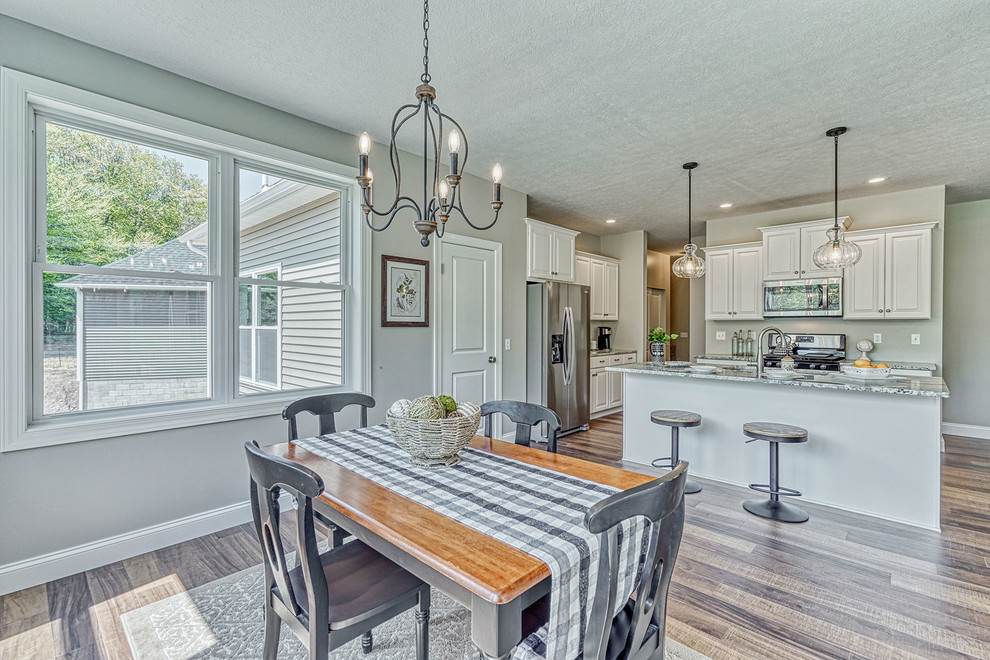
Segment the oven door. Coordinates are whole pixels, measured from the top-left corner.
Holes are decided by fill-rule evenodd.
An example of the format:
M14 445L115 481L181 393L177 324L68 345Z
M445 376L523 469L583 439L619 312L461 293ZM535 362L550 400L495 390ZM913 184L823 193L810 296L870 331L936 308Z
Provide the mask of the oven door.
M842 278L823 278L817 279L774 281L764 282L764 318L780 317L842 317Z

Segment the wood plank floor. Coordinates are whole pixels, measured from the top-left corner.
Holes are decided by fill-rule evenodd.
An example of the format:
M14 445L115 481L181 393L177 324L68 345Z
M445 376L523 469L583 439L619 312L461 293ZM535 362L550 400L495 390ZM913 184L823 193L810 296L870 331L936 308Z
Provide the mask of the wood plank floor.
M781 525L752 516L741 509L741 501L753 496L745 489L703 481L704 491L689 496L685 530L670 592L667 635L715 659L818 658L990 658L990 441L946 437L942 492L942 534L803 503L812 520L800 525ZM132 658L119 621L120 614L260 563L260 552L251 527L244 525L0 598L0 660L40 659ZM560 453L621 466L621 415L594 420L590 431L560 439Z

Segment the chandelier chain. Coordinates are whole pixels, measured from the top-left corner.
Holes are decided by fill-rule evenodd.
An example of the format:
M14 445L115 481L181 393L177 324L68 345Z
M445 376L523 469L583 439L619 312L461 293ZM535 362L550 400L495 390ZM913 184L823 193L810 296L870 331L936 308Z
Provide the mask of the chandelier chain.
M424 68L424 72L421 77L421 81L424 83L429 83L431 79L429 72L429 41L428 37L429 23L429 0L424 0L424 17L423 21L424 39L423 38L424 52L423 60Z

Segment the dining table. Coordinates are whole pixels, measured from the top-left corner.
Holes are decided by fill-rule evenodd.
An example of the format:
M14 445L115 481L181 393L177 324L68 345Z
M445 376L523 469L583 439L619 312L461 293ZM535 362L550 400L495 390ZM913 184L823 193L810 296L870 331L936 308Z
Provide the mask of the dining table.
M522 611L550 592L551 570L545 561L391 490L388 483L379 483L301 445L314 446L312 438L265 446L267 452L309 468L323 479L324 491L314 502L314 511L470 610L472 642L487 659L508 659L522 638ZM622 491L652 481L655 477L492 438L475 436L469 445L471 449L540 468L565 478L574 477ZM333 447L333 434L317 439Z

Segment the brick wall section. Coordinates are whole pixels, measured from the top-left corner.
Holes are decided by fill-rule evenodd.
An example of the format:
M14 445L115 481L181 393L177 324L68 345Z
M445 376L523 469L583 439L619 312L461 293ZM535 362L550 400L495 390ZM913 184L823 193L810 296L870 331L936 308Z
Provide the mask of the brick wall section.
M139 379L118 379L102 381L86 381L85 408L90 410L104 408L129 406L204 398L208 395L208 384L206 378L168 378L155 380Z

